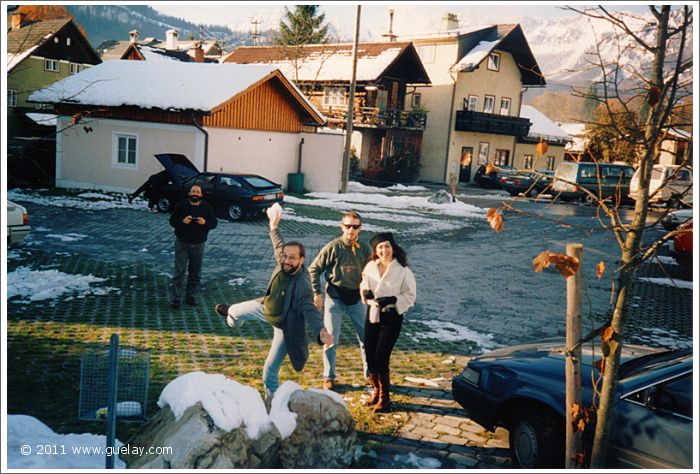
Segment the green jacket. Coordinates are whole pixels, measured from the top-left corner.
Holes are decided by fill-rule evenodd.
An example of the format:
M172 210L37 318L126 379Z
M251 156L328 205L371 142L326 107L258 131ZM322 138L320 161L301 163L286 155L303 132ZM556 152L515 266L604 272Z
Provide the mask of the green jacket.
M341 236L328 243L319 253L309 267L309 272L314 293L321 294L322 290L320 279L323 274L327 283L345 288L357 290L362 279L362 272L371 257L371 249L368 244L358 241L359 247L353 252L349 246L345 245Z

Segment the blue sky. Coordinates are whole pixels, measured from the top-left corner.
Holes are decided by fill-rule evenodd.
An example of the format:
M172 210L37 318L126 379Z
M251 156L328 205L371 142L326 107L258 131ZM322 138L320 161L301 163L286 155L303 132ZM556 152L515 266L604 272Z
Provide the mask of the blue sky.
M494 2L476 5L465 2L374 2L362 4L361 27L361 36L366 39L370 34L376 36L386 31L388 24L388 9L394 9L394 33L422 32L434 30L439 27L441 17L448 12L453 12L458 14L462 24L507 23L515 23L525 16L541 18L551 18L576 14L560 8L565 4L550 3ZM169 5L155 3L150 5L160 12L198 23L232 26L238 29L252 29L251 21L256 20L266 26L276 26L283 13L285 5L292 9L295 3L267 2L205 2L197 4L190 2L183 2ZM350 36L353 32L356 7L354 2L313 2L321 5L322 12L326 14L326 20L334 25L342 35ZM640 12L647 10L646 6L631 3L617 6L610 5L610 9L620 9Z

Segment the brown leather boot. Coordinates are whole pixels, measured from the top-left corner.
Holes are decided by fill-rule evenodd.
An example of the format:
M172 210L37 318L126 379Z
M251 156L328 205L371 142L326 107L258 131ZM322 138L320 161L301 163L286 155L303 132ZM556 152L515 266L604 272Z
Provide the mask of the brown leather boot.
M374 412L385 412L390 411L391 404L390 395L390 377L389 371L384 372L378 372L379 394L379 399L378 403L374 407Z
M371 398L364 403L365 406L373 406L378 402L380 398L380 394L378 378L378 374L374 372L370 372L368 379L370 384L373 388L373 392Z

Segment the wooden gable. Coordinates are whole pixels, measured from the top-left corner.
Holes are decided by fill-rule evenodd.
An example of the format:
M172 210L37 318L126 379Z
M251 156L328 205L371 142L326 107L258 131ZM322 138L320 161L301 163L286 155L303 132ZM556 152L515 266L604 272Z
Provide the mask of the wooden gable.
M74 63L95 65L101 63L102 61L90 44L73 22L69 21L59 30L39 46L32 55L53 59L62 59Z
M233 128L288 132L301 132L304 124L315 121L307 109L301 106L299 101L276 73L249 88L213 110L211 114L203 118L203 125L211 127Z

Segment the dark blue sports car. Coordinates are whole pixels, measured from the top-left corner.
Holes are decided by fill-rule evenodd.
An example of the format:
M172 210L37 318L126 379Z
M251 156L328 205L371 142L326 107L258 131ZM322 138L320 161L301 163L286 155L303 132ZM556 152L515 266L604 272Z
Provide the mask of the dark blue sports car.
M503 348L470 360L461 374L452 380L452 395L473 420L491 431L500 426L509 430L513 465L523 468L559 468L564 466L565 424L565 358L561 350L564 346L564 339L549 342ZM693 358L691 350L666 351L640 346L624 346L623 353L607 462L609 468L691 469L693 465ZM592 394L590 345L584 345L582 364L583 406L591 405ZM584 432L584 443L590 446L595 426L588 426Z

